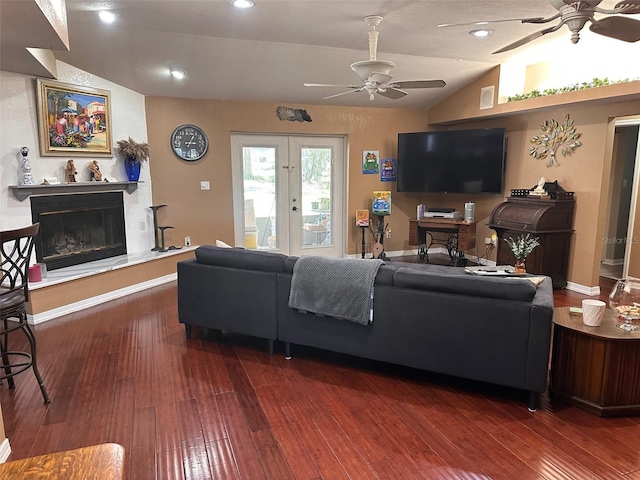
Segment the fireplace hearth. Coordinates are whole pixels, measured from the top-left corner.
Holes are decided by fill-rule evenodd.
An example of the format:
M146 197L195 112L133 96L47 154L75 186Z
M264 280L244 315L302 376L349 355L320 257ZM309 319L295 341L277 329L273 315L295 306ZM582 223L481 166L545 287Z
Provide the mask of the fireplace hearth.
M40 231L35 242L36 258L39 263L45 263L48 271L120 255L127 254L123 197L122 192L106 192L102 193L63 195L37 196L31 197L32 222L40 222Z

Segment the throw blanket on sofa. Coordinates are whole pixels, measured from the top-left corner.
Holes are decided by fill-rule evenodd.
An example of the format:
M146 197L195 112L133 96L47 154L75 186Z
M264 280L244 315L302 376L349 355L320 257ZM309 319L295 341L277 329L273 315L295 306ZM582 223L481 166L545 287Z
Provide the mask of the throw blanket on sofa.
M372 304L373 287L375 278L378 270L383 261L378 259L372 260L364 260L335 258L316 256L303 256L296 261L293 270L293 275L289 298L289 306L300 310L347 320L366 325L371 321L370 311Z

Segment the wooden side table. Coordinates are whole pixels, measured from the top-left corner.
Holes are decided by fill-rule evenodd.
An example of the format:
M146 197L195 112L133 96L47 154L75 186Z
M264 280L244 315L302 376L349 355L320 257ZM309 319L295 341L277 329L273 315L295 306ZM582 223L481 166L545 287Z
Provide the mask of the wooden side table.
M607 307L602 325L598 327L585 326L580 315L570 315L568 307L554 309L554 328L550 391L553 395L590 412L603 417L611 416L640 415L640 331L628 332L617 327L621 322L613 311Z
M67 480L84 479L107 480L124 480L124 448L118 444L106 443L77 449L21 459L0 464L0 479L46 479Z

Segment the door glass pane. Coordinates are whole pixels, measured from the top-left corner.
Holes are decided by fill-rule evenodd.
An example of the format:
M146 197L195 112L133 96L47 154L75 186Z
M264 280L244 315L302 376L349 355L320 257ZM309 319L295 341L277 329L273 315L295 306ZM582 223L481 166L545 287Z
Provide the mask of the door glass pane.
M244 218L245 248L250 249L274 249L278 248L276 233L276 149L272 147L243 147L242 151L243 163L243 193L245 214Z
M309 246L332 245L331 226L331 189L332 148L306 148L302 147L301 152L301 190L302 222L302 247Z

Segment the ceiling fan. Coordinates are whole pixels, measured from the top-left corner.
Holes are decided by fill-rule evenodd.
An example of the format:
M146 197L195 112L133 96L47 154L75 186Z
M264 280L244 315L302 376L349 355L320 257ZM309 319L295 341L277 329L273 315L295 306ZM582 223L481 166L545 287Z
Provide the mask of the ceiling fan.
M573 44L577 43L580 38L580 32L587 22L591 22L589 28L592 32L616 39L628 42L635 42L640 40L640 21L618 16L608 16L601 19L595 19L595 13L612 15L623 14L640 14L640 0L623 0L616 4L613 9L605 9L598 7L602 0L549 0L549 3L559 11L552 16L545 18L543 17L486 21L463 24L442 24L437 27L444 27L468 25L481 25L500 22L517 21L524 23L546 23L559 18L559 22L553 26L533 33L496 51L492 54L502 53L517 48L546 34L555 32L565 25L572 31L571 40Z
M370 100L374 101L374 95L378 94L391 99L399 99L409 94L403 89L434 88L440 88L447 85L443 80L419 80L395 82L390 82L393 78L388 72L395 67L395 62L377 60L377 50L378 32L376 28L384 18L380 16L368 16L363 19L370 27L368 34L370 59L353 63L349 66L364 83L357 85L344 85L309 83L305 83L304 86L311 87L338 87L350 90L323 98L328 99L352 93L367 92Z

